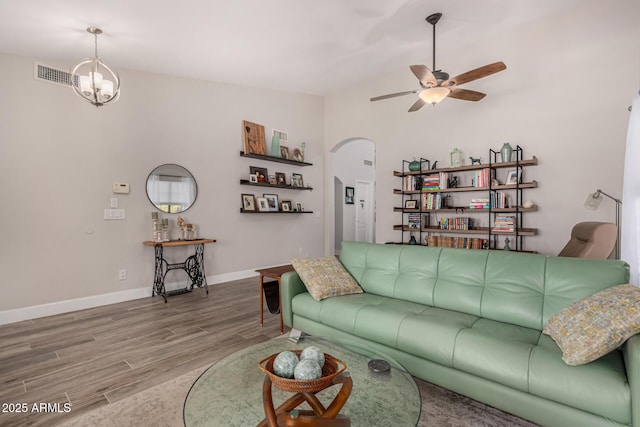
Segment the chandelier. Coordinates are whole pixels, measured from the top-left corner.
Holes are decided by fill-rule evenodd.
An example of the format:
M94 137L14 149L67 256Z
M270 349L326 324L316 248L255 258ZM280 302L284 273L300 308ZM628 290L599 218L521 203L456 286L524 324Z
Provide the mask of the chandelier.
M94 35L95 51L94 57L89 59L84 60L71 69L70 73L73 80L71 86L76 94L97 107L116 101L119 97L120 93L120 80L118 74L112 70L100 60L98 56L97 37L103 31L99 28L93 27L89 27L86 31Z

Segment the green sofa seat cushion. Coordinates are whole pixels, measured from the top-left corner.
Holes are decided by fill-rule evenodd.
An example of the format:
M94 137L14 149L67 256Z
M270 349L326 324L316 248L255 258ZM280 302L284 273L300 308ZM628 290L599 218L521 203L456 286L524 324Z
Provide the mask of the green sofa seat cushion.
M365 307L372 306L377 306L389 300L389 298L367 293L347 295L328 298L321 301L315 301L307 292L294 296L292 303L293 313L301 316L330 326L348 333L353 333L359 312Z
M631 396L623 359L622 352L616 350L601 358L588 364L579 366L569 366L561 360L562 352L549 336L542 334L531 355L529 374L529 393L589 412L596 413L623 424L631 424Z
M353 333L358 336L382 344L395 348L397 344L399 330L405 319L413 315L419 315L430 308L427 306L407 301L393 299L389 299L378 304L366 306L361 308L358 313Z
M460 331L456 340L453 361L454 368L473 374L522 391L528 391L529 355L538 341L541 332L537 330L481 318L471 328Z
M477 321L478 317L468 314L433 307L429 307L421 313L410 315L403 320L398 333L397 348L415 356L422 357L447 367L452 367L456 337L460 331L471 327Z

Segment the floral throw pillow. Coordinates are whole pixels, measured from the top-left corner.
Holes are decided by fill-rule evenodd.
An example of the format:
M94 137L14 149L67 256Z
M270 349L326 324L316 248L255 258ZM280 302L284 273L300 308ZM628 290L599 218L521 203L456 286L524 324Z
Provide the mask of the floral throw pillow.
M588 363L612 351L624 343L627 339L640 331L640 289L630 284L624 284L611 287L582 299L567 307L551 317L542 332L550 336L563 352L562 360L569 365L579 365Z
M362 293L362 289L351 275L347 271L337 258L333 257L325 257L323 258L309 258L295 259L291 260L292 265L300 277L308 291L315 300L319 301L326 298L335 296Z

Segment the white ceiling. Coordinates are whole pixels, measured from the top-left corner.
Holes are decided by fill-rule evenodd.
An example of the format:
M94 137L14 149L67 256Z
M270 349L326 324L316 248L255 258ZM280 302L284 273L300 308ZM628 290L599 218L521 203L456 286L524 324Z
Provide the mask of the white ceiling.
M151 0L0 0L0 52L28 56L44 61L51 59L70 65L93 54L93 37L84 30L89 26L101 27L105 33L99 37L99 53L105 63L117 69L132 69L258 87L321 95L353 85L362 80L386 74L413 63L431 64L432 29L424 17L434 12L444 12L443 17L437 27L438 49L454 49L457 40L509 33L526 23L541 22L551 15L585 4L580 0L215 0L185 0L179 1Z

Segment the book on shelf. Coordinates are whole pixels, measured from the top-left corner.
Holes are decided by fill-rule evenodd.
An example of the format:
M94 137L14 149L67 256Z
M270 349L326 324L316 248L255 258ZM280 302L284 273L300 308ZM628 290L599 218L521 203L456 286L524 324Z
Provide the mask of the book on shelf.
M475 171L472 180L472 186L478 188L489 187L491 176L490 169L488 168Z
M488 240L480 238L459 237L441 236L429 236L425 238L426 246L455 248L478 249L484 249L488 248Z
M443 197L441 193L422 193L422 210L428 210L443 209Z
M473 198L469 204L469 209L488 209L490 205L490 200L486 198Z
M491 231L499 231L512 232L515 230L515 226L516 220L514 216L497 216L494 221L494 226Z
M408 215L408 219L407 223L409 227L414 228L420 228L421 222L421 218L419 213L409 213Z
M498 191L491 194L491 200L490 204L492 208L507 208L511 207L510 204L510 197L507 192Z
M438 226L440 229L455 230L469 230L473 228L473 219L469 217L451 217L447 218L440 218Z

